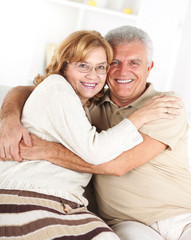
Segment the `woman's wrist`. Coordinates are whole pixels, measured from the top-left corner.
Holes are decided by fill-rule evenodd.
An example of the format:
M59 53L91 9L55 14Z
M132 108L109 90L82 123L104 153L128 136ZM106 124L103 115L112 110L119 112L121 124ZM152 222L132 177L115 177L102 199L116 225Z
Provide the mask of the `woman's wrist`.
M134 124L137 129L139 129L143 124L144 126L145 122L144 117L140 116L139 115L138 111L135 112L128 116L128 119Z

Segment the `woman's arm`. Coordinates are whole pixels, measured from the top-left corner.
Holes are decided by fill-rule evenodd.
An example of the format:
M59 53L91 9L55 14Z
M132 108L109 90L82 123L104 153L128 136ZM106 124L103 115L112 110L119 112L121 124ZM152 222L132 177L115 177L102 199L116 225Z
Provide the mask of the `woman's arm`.
M20 87L15 87L10 90L9 91L5 97L5 98L2 105L0 115L1 120L0 133L0 159L13 159L19 161L23 160L22 159L19 154L19 142L23 139L26 145L31 145L31 140L27 130L22 126L20 120L22 109L26 100L34 89L34 86L18 86Z
M116 158L108 162L103 164L97 165L90 164L86 162L69 150L62 145L57 143L49 142L43 140L39 138L34 135L31 135L33 146L29 147L22 143L20 146L20 152L22 157L29 160L34 160L39 159L46 160L56 165L77 171L90 173L97 174L102 174L118 176L122 176L129 171L146 163L151 160L156 156L166 149L166 145L142 133L143 141L142 143L127 151L126 151Z
M141 142L142 138L133 124L127 119L125 119L115 126L107 130L100 133L96 132L96 128L90 124L89 120L88 120L79 98L70 84L61 76L56 74L48 77L37 87L25 105L22 116L22 122L31 129L29 131L46 140L58 142L63 145L86 161L91 164L98 164L106 162L116 157L123 152L133 147Z
M146 104L142 109L137 111L130 116L131 121L138 120L137 122L135 121L135 126L136 124L137 128L144 124L145 123L151 120L154 120L153 117L157 119L163 117L162 114L164 115L164 118L170 117L170 115L164 114L164 105L161 106L161 98L159 102L160 103L158 107L158 105L155 104L157 103L156 99L154 102L152 99L152 103L155 103L154 108L153 107L150 107L151 104ZM100 160L104 161L109 161L104 159L102 160L102 155L100 155ZM159 114L157 114L156 109L155 111L156 106L159 108L159 111L157 110ZM163 98L166 99L165 102L163 99L163 104L165 103L166 105L167 99L168 98ZM137 144L133 144L135 145L129 145L129 148L131 148ZM97 151L95 156L93 156L93 159L96 159L97 153ZM10 148L6 148L4 149L8 151L7 152L11 149ZM172 107L172 102L171 105L167 105L170 107ZM97 164L101 163L99 162L101 161L97 161ZM101 144L97 145L100 146L104 146ZM15 148L11 148L12 152L13 150ZM148 109L150 112L148 115ZM106 137L102 137L103 140ZM11 158L11 156L6 157L9 158ZM113 140L111 143L112 146L113 142ZM22 138L19 138L19 142L20 140ZM97 141L99 144L99 139ZM145 116L149 116L149 117L145 117ZM88 148L90 147L92 146L88 146ZM97 150L99 151L99 147ZM20 124L20 120L19 123L17 124ZM105 133L104 131L103 136ZM111 160L112 158L108 159ZM24 134L21 135L24 136ZM123 139L122 142L124 142ZM169 103L169 98L168 101ZM172 101L175 99L171 100ZM128 139L129 135L127 138ZM115 148L115 143L114 146ZM162 108L162 112L161 110ZM153 114L154 112L154 116ZM150 119L148 118L150 117ZM140 120L141 118L141 122ZM115 132L117 132L116 130ZM16 146L18 146L17 144ZM121 152L123 152L122 150ZM148 107L149 105L149 108ZM11 123L12 125L12 122ZM21 128L22 130L22 127ZM112 133L113 135L113 132ZM115 138L114 139L115 141Z
M43 112L43 116L47 116L46 121L48 125L54 127L54 132L52 132L56 140L89 163L97 165L111 160L115 158L125 151L129 150L142 142L142 138L133 124L127 119L125 119L113 127L99 133L96 132L96 128L91 125L88 120L82 107L81 102L71 86L71 85L60 76L55 76L51 75L37 88L38 94L38 102L35 103L36 96L33 95L33 99L32 103L28 108L28 113L33 107L33 115L35 112L36 119L39 112ZM169 118L170 114L166 114L167 109L166 104L170 107L174 107L174 101L177 101L177 98L172 96L159 96L153 98L150 102L145 104L142 110L137 110L138 114L137 119L142 115L144 120L143 123L149 122L161 118ZM37 104L42 101L48 95L49 97L44 105L45 106L38 106L38 112L37 111ZM43 130L43 124L46 120L41 118L38 119L44 122L39 123L41 131L48 131L45 129ZM158 108L160 109L159 114L156 114L159 111L155 109ZM178 104L176 104L175 108L178 108ZM141 124L137 128L143 125Z

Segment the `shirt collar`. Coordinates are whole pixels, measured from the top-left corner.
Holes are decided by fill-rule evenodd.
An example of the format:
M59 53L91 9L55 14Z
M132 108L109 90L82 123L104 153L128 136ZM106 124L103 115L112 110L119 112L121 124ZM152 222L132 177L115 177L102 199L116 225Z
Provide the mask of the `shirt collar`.
M148 82L147 81L146 88L146 89L144 93L137 99L133 102L122 108L126 108L130 106L134 107L136 109L140 108L147 100L155 95L156 95L157 92L155 91L152 83ZM116 105L115 102L114 104L110 98L110 91L111 90L107 89L104 95L97 104L99 106L105 103L106 102L108 102L112 104L112 105Z

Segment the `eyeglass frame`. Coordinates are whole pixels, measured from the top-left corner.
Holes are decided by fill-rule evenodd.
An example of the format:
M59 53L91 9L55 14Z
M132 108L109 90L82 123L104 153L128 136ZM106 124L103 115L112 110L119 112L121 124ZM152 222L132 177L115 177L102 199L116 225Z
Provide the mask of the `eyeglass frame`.
M73 65L79 72L84 73L88 73L92 71L93 69L94 68L97 74L102 75L106 74L108 73L110 69L110 66L107 62L106 71L105 73L101 73L97 72L97 68L99 65L99 64L96 66L94 66L90 63L82 62L70 62L69 60L65 62L68 64L69 63ZM85 70L81 69L80 69L75 65L78 64L81 63L86 64L91 67L90 68L88 71L84 69ZM80 71L81 70L83 71Z

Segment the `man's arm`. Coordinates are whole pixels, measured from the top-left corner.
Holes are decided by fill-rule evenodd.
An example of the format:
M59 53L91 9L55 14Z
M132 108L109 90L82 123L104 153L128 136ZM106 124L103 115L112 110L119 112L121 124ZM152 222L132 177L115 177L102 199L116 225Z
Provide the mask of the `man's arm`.
M110 175L121 176L128 172L129 171L142 165L150 161L155 157L158 155L168 147L167 145L146 135L142 133L141 134L143 138L143 142L131 149L121 154L121 155L107 163L102 164L95 167L98 174L106 174Z
M0 144L0 159L14 159L18 161L21 161L22 159L19 155L18 151L19 143L20 142L22 138L23 139L26 145L31 145L31 140L27 130L21 125L20 120L21 113L25 102L33 90L35 86L19 86L21 87L16 87L11 89L6 95L1 108L0 119L1 119L0 134L1 143Z
M48 142L40 139L34 135L31 135L33 144L33 146L28 148L25 144L21 144L20 148L21 156L26 159L33 160L39 159L46 160L54 164L67 168L81 172L85 172L99 174L105 174L110 175L121 176L127 172L133 169L142 165L151 160L167 148L166 145L148 136L149 135L142 134L143 142L135 147L121 154L121 155L107 163L96 165L89 164L60 144L58 143Z

